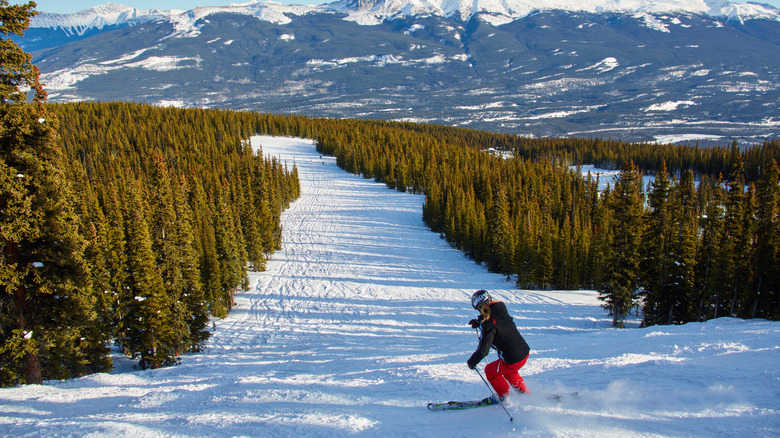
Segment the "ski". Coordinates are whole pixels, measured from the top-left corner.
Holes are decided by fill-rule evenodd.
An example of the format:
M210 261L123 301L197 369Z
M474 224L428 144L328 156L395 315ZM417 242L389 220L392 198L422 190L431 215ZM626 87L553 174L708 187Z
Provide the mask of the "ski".
M437 403L428 403L427 408L432 411L459 410L477 408L497 405L498 403L494 397L488 397L480 400L460 401L453 401ZM565 393L558 393L546 395L545 398L552 401L561 402L564 398L569 397L577 398L579 394L576 392L567 392Z
M433 411L454 410L458 410L476 408L490 406L498 404L498 401L493 397L488 397L480 400L462 401L454 401L438 403L429 403L427 406L429 410Z

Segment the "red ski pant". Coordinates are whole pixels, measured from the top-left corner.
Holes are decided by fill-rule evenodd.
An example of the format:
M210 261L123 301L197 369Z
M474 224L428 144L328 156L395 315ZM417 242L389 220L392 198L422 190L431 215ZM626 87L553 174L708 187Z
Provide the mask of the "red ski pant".
M523 378L519 375L519 370L524 366L529 356L524 359L516 363L510 364L505 363L502 359L489 363L485 368L485 374L487 379L500 397L504 397L508 395L510 391L510 385L519 392L524 393L527 391Z

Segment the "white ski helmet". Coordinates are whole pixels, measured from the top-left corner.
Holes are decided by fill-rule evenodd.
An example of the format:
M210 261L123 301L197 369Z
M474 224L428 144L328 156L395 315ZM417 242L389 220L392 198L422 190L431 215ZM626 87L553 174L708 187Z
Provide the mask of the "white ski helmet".
M489 293L485 290L478 290L471 296L471 301L473 308L477 310L484 305L488 304L493 300Z

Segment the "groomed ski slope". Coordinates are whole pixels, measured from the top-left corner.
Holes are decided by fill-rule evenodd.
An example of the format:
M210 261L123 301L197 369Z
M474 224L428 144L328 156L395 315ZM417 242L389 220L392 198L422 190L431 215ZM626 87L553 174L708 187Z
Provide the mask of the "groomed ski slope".
M184 356L179 367L134 372L121 360L115 373L0 390L0 436L230 437L235 436L311 437L373 436L378 437L728 436L765 437L780 435L780 323L725 319L679 326L615 329L592 291L526 291L474 264L425 227L421 219L422 196L401 193L337 169L334 158L319 156L308 139L255 137L252 144L298 168L304 194L283 215L284 249L275 254L267 272L251 274L251 290L236 296L237 305L226 320L217 320L206 352ZM506 302L533 351L523 371L532 395L512 396L507 403L515 422L498 406L454 412L429 412L427 402L480 398L490 395L482 380L464 364L476 345L476 334L466 323L476 315L468 303L471 292L482 287ZM580 396L556 402L546 399L550 393L577 391Z

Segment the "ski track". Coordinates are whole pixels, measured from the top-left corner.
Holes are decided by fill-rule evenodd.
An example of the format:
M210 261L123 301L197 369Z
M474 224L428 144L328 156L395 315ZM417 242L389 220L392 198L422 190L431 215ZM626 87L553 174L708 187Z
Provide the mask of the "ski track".
M113 373L0 390L0 436L129 436L133 437L260 436L303 437L378 436L382 437L433 436L776 436L780 428L780 355L778 323L726 319L682 326L614 330L593 291L519 291L513 284L466 259L421 222L422 196L388 190L384 185L338 170L334 158L319 156L311 141L291 138L254 137L253 146L298 168L303 194L283 215L283 249L274 255L265 273L250 273L251 290L236 295L236 306L226 319L216 321L208 346L203 353L186 355L179 367L134 372L121 366ZM506 302L533 351L523 373L533 394L509 397L507 405L516 420L511 424L500 406L455 412L428 412L426 402L482 398L490 394L478 376L464 365L477 343L467 321L476 315L470 306L470 293L483 287ZM552 403L546 396L556 392L579 391L579 396Z

